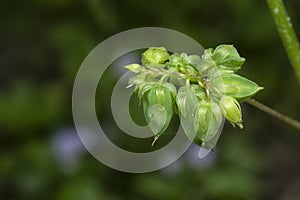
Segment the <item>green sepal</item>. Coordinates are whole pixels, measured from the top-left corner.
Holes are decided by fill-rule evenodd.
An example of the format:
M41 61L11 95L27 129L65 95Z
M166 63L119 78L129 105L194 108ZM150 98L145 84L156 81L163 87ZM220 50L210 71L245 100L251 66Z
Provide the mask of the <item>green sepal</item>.
M222 124L222 116L220 108L216 103L211 102L201 101L198 106L197 109L195 116L194 123L194 127L197 132L197 136L201 141L205 143L212 139L216 135L217 135Z
M230 70L236 71L239 70L245 61L245 58L240 57L239 53L233 45L219 45L214 51L211 57L214 61L219 69Z
M194 141L194 140L196 136L196 132L194 128L194 123L195 113L199 103L199 99L198 98L191 89L186 87L187 86L182 86L184 87L179 88L176 100L177 105L181 123L181 125L185 133L189 140Z
M151 89L144 93L143 98L143 106L145 118L148 125L154 134L155 136L159 136L164 133L164 132L167 128L170 122L174 112L173 109L174 98L172 92L166 87L160 84L154 84Z
M255 95L258 92L264 88L259 86L256 83L250 80L236 74L230 73L221 73L223 74L220 74L223 84L217 87L223 92L223 93L236 99L240 102Z
M201 140L200 146L207 149L213 149L218 141L219 138L222 132L223 127L225 119L223 118L225 117L222 117L222 121L218 131L217 132L211 139L205 142L202 142ZM199 140L198 141L201 139L198 139L196 140L195 141ZM199 143L198 144L199 146Z
M240 105L236 99L232 97L228 96L223 96L219 102L220 107L224 117L234 126L237 125L242 129L243 128L242 121L242 113Z

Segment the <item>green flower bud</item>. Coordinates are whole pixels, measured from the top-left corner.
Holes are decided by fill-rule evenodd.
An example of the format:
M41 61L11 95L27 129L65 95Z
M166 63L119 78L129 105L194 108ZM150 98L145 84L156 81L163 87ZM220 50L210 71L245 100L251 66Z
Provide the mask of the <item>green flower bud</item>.
M182 128L189 139L194 142L205 148L210 149L214 147L219 138L225 119L226 118L233 126L237 125L242 129L242 113L240 105L238 101L242 101L256 94L262 87L251 81L234 73L240 69L245 61L239 54L233 45L220 45L215 50L211 49L206 49L201 57L184 53L179 54L177 53L170 55L164 47L152 47L146 50L142 55L142 65L136 64L131 64L124 67L134 73L129 80L129 86L135 85L136 90L139 98L143 103L144 114L148 125L154 134L154 143L159 136L165 132L175 111L179 115ZM178 92L175 85L179 87Z
M134 73L139 73L141 70L141 66L138 64L129 64L131 65L127 65L123 67Z
M195 108L199 101L194 93L185 86L183 86L179 88L176 98L176 101L179 113L180 116L185 117L188 115L193 113ZM189 111L189 114L188 113Z
M167 128L170 122L173 115L173 106L174 100L172 92L166 87L157 83L143 95L143 107L146 120L146 121L150 128L153 132L156 137L160 136Z
M169 55L167 51L164 47L151 47L145 51L142 55L142 63L145 64L162 64L169 59Z
M245 59L241 57L236 49L233 45L219 45L214 51L214 52L211 57L214 61L219 69L230 70L235 71L239 70L245 61Z
M219 132L220 128L222 124L222 114L218 104L211 102L201 101L197 109L194 121L194 127L197 132L197 138L201 140L201 141L205 143L209 141L216 136Z
M243 77L233 73L222 73L221 75L220 73L221 81L217 82L218 81L213 81L212 84L222 92L226 94L228 96L230 96L236 99L241 102L242 101L253 96L258 92L264 88L259 86L256 83Z
M174 53L169 57L169 61L167 64L168 67L174 68L179 72L187 75L186 79L187 78L191 81L196 82L198 73L196 69L197 67L197 65L200 61L201 60L199 56L195 55L192 55L188 56L187 54L183 53L179 55L178 53ZM175 80L175 82L179 82L177 81ZM177 84L180 85L182 84Z
M242 115L241 108L238 102L235 98L229 96L226 96L222 97L219 103L221 110L225 118L231 122L233 126L238 125L241 129L243 128L242 121Z

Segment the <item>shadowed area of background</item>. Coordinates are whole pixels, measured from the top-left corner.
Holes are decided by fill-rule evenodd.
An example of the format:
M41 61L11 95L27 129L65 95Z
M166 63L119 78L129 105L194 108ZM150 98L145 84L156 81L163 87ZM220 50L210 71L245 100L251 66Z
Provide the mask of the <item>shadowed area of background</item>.
M184 1L156 0L150 1L92 0L80 1L62 0L39 0L18 1L2 0L0 4L0 135L0 199L105 199L109 200L128 199L198 199L212 200L285 199L299 199L300 193L300 134L295 130L261 112L247 104L242 104L245 129L239 130L226 123L223 132L215 150L203 160L197 159L197 150L194 145L179 160L163 170L144 174L129 174L110 169L93 158L85 149L79 139L73 124L71 105L72 88L76 73L87 54L97 45L105 39L122 31L143 26L153 26L169 28L179 31L195 39L206 48L215 47L220 44L234 44L242 56L246 58L246 63L239 73L265 87L255 98L295 118L300 119L300 96L298 83L288 60L265 1L256 0L201 1L189 0ZM128 64L135 55L127 56L125 60L114 63L100 82L105 84L97 94L96 105L99 120L115 143L124 148L139 152L151 150L151 139L142 141L134 139L121 132L113 121L109 108L112 89L118 77L124 73L121 64ZM287 1L287 8L290 13L296 32L300 33L300 13L296 11L300 4L296 1ZM143 119L142 109L137 106L137 100L132 98L132 118ZM171 139L171 134L158 142L157 148ZM170 127L170 133L177 128ZM137 122L143 124L143 120Z

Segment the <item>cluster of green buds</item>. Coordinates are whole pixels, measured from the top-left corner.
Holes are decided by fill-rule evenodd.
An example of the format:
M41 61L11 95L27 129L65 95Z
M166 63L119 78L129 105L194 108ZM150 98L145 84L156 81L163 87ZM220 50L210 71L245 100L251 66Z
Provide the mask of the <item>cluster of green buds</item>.
M225 117L233 126L243 128L242 121L242 114L240 103L254 95L262 89L256 83L237 74L236 73L242 66L245 61L239 54L233 45L221 45L214 49L206 49L201 57L197 55L188 55L185 53L170 53L163 47L152 47L146 50L142 55L142 61L140 65L136 63L125 66L125 68L134 73L129 80L129 87L134 86L138 96L143 105L144 114L147 123L153 132L155 141L166 131L174 114L178 114L184 131L189 139L203 147L210 149L214 147L219 137Z

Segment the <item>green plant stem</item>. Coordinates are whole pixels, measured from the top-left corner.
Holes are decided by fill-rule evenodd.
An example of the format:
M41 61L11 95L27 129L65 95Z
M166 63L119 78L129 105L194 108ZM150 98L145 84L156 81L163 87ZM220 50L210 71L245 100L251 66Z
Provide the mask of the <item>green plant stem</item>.
M289 117L261 103L253 99L247 99L246 102L266 113L278 119L295 128L299 130L300 130L300 122Z
M292 24L282 0L267 0L268 5L276 24L277 28L286 51L288 55L290 61L293 67L297 77L300 85L300 53L299 42L298 40Z

